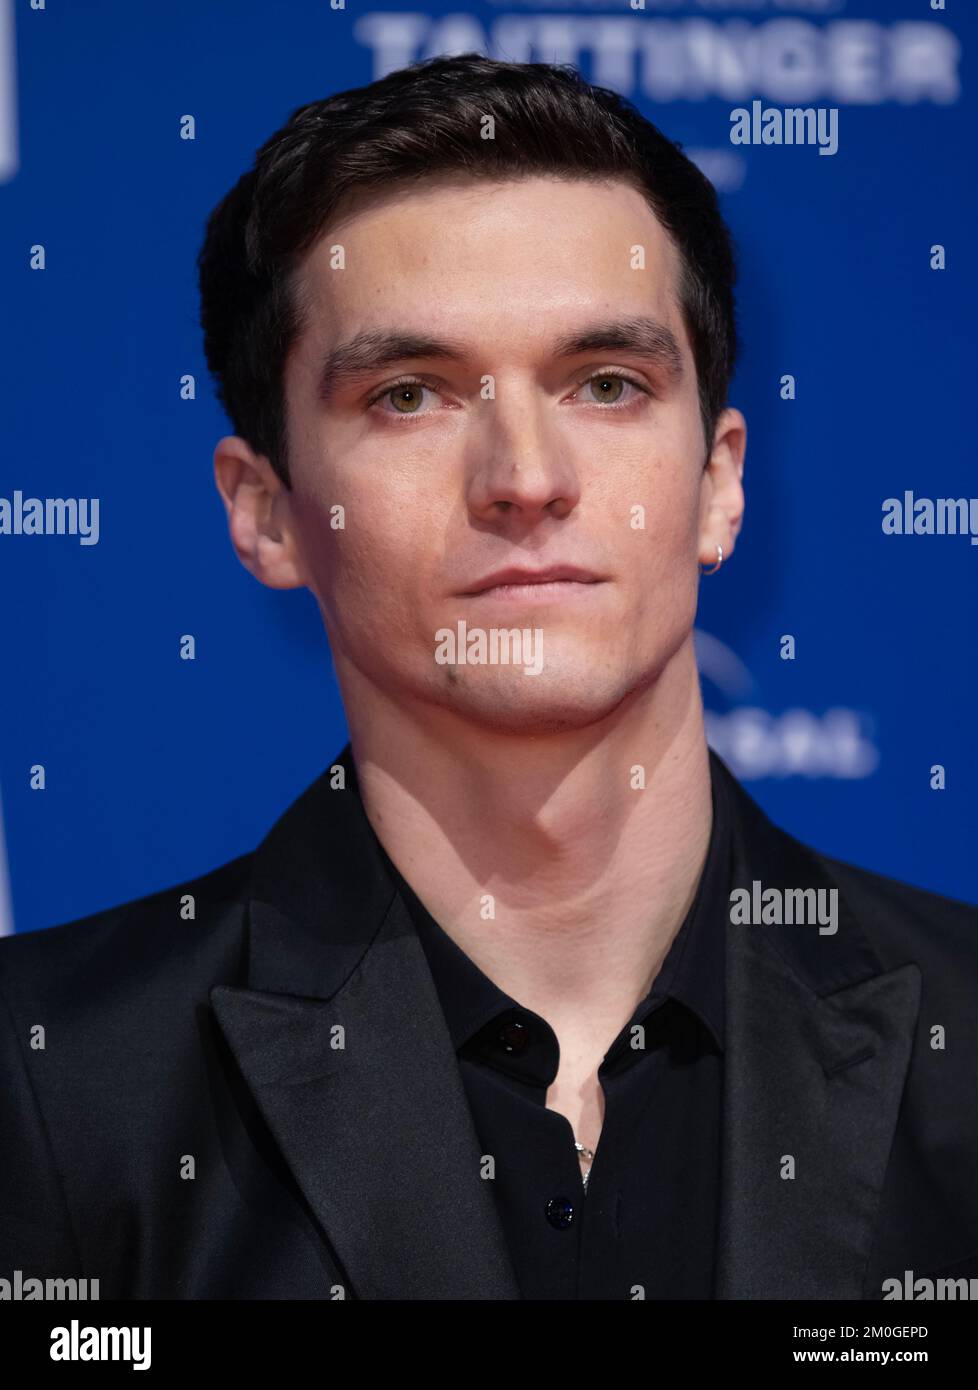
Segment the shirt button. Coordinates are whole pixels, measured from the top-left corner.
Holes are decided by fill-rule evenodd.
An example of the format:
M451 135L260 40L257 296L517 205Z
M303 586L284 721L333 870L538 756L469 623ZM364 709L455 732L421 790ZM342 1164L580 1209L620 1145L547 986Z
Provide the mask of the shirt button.
M505 1053L512 1055L521 1055L529 1045L530 1039L529 1031L526 1026L518 1021L514 1021L503 1026L497 1035L498 1044Z
M573 1203L565 1197L555 1197L548 1202L546 1208L546 1216L549 1223L556 1229L566 1229L573 1223L575 1209Z

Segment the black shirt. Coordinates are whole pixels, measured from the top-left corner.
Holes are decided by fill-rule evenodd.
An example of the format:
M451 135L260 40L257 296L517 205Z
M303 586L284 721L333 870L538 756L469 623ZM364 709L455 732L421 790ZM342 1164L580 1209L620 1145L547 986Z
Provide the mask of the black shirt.
M570 1121L545 1105L547 1091L557 1074L560 1048L548 1022L501 991L442 929L387 859L420 936L456 1053L482 1153L494 1160L493 1192L523 1299L708 1299L713 1297L718 1195L724 1023L724 931L729 909L730 818L723 791L713 776L713 832L694 901L649 992L607 1052L597 1074L605 1096L605 1117L586 1187ZM635 1025L644 1025L644 1047L631 1045Z

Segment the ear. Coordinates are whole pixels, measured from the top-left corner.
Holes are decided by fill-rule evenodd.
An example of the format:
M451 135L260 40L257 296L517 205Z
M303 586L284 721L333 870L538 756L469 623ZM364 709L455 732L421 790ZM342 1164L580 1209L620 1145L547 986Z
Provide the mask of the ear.
M304 571L288 520L289 492L265 455L257 455L245 439L231 434L221 439L215 447L213 463L216 484L226 509L231 541L240 563L261 582L271 588L284 589L299 587L305 583Z
M699 544L699 557L701 565L710 566L716 562L718 545L722 547L723 559L727 560L733 552L742 522L745 502L742 484L747 432L746 421L741 412L728 407L719 415L712 448L703 473L701 493Z

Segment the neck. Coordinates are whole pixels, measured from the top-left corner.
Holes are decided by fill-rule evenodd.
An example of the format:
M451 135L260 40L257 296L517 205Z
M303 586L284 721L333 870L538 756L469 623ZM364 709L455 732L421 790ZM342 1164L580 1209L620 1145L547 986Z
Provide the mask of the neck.
M710 771L698 677L691 636L650 687L622 704L611 716L585 729L540 737L500 735L441 711L394 704L368 682L344 672L344 699L350 715L351 744L366 814L388 855L439 924L500 988L569 1036L584 1017L593 1037L612 1038L647 992L692 901L705 862L712 820ZM636 767L644 773L644 788L636 787Z

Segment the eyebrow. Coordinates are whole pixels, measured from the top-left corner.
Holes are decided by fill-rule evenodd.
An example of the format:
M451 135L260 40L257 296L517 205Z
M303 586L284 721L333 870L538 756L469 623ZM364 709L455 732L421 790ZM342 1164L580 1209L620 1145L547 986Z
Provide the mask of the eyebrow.
M318 395L324 402L346 387L382 368L405 360L420 359L464 362L471 356L462 342L411 331L390 331L372 330L358 334L328 352L322 360L318 376ZM654 318L640 316L595 323L556 339L552 345L552 355L558 359L574 357L590 352L624 352L644 358L664 372L670 382L677 383L683 375L682 353L676 337L672 330Z

